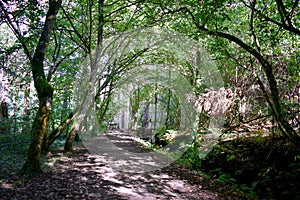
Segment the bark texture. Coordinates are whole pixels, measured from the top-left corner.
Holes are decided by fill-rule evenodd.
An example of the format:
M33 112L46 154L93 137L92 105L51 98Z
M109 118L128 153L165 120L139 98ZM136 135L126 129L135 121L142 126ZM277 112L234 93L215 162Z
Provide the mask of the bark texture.
M46 135L48 123L50 118L52 104L53 92L54 91L52 87L47 80L44 71L44 62L45 56L50 40L53 30L56 19L57 14L61 4L61 0L49 0L49 8L46 17L45 23L42 31L36 48L33 56L31 60L31 68L33 76L34 84L35 88L37 91L39 102L39 107L31 131L31 143L28 149L26 161L21 171L21 174L34 174L43 172L40 166L40 159L41 151L45 135Z

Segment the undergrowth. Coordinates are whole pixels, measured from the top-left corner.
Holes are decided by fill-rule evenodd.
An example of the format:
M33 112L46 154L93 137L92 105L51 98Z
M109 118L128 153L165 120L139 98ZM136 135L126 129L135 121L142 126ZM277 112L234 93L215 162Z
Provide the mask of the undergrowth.
M18 135L10 134L1 134L0 137L0 179L11 176L11 175L15 174L20 170L22 166L25 161L27 149L30 142L30 136L26 134L16 134Z
M300 199L300 184L298 180L300 179L300 149L283 138L259 137L245 137L243 138L221 142L213 148L213 149L204 159L200 159L199 151L193 144L178 161L195 170L202 171L221 183L228 185L242 192L252 199Z

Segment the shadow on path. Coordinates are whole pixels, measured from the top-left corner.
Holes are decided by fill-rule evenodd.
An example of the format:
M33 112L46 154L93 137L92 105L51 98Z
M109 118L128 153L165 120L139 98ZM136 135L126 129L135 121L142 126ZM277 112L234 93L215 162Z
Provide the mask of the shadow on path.
M245 197L227 191L225 196L224 192L220 193L220 189L211 181L191 172L183 166L174 163L168 166L152 171L140 171L132 170L134 172L118 170L120 168L113 163L118 161L112 158L112 152L105 152L105 149L111 151L111 147L103 145L101 150L103 155L96 154L92 154L84 148L79 148L72 153L65 153L62 151L55 151L48 155L46 165L49 169L47 172L37 177L29 178L23 181L9 180L0 184L0 199L109 199L126 199L138 200L142 199L146 200L163 199L206 199L246 199ZM112 132L107 138L117 146L128 154L135 153L146 153L150 151L144 149L126 133ZM141 158L136 159L140 165L154 165L155 160L150 160L147 164L143 164ZM130 163L123 162L118 163L123 164L130 167ZM135 168L137 166L132 164L131 168ZM101 138L93 140L99 142Z

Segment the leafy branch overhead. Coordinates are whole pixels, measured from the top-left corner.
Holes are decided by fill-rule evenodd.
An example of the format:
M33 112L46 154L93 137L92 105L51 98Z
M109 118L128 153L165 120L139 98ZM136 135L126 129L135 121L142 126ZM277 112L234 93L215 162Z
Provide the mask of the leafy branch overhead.
M51 174L54 166L62 170L64 159L71 163L70 170L78 170L76 175L67 170L61 173L63 178L70 176L86 181L79 183L86 187L92 182L98 192L97 184L91 181L92 173L85 177L83 170L88 170L83 167L76 168L76 159L90 159L88 165L99 162L96 158L87 158L85 152L76 152L82 144L88 149L85 138L98 136L89 143L94 144L104 134L108 134L109 141L101 143L100 148L89 148L93 150L105 149L112 140L115 146L108 151L112 154L122 147L134 152L159 152L167 156L176 157L178 162L199 171L204 170L223 184L232 185L253 198L292 199L300 198L297 189L299 153L298 148L300 141L300 78L299 69L300 23L299 0L290 1L240 0L181 0L177 1L161 0L72 0L26 1L0 0L0 146L2 154L0 173L0 197L10 185L6 178L19 171L25 175L51 171L43 177L51 182L58 176ZM154 198L214 198L212 194L207 196L199 196L201 192L178 195L165 183L170 195L160 194ZM11 187L14 192L37 185L42 180L30 186L19 180ZM46 189L45 196L26 196L23 198L51 198L53 186ZM137 169L147 163L144 159L132 162L130 155L126 163L141 164L131 168ZM122 173L124 189L113 184L112 191L129 191ZM149 188L145 186L135 194L147 193ZM184 169L174 164L172 169L181 173ZM59 198L73 198L61 191ZM8 191L10 199L18 198ZM124 151L119 151L117 156L122 158ZM75 152L64 154L61 149ZM194 186L188 185L191 191L196 190ZM199 181L196 175L189 178ZM52 157L44 153L54 152ZM279 163L279 158L284 160L285 164ZM95 165L91 170L98 173ZM122 195L113 198L128 198ZM73 189L81 194L83 190ZM139 195L137 199L148 198ZM48 185L46 180L41 186ZM10 146L16 146L15 152ZM165 179L157 179L162 183ZM128 144L123 140L128 139Z

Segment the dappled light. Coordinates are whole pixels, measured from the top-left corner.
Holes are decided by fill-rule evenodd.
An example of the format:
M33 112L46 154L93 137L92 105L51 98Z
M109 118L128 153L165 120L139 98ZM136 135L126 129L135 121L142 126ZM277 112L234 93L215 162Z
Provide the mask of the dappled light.
M178 168L178 170L185 170L176 165L156 171L144 173L126 173L117 170L111 167L108 161L99 160L94 156L90 154L85 149L78 149L76 153L58 157L62 159L55 159L54 165L51 156L48 158L51 165L51 172L47 172L39 177L32 178L16 187L7 188L8 184L2 183L2 190L6 191L2 197L8 197L10 196L15 198L28 197L28 198L41 197L49 199L68 198L72 196L76 198L87 199L93 199L97 198L104 199L182 199L222 199L223 197L218 194L218 188L214 188L214 192L208 190L204 180L199 180L195 185L188 177L182 177L180 172L174 172L172 168ZM55 151L56 156L60 153ZM194 176L192 173L188 176ZM44 182L40 183L42 179Z
M190 199L246 199L300 199L300 72L299 57L300 35L300 1L286 1L242 0L238 1L206 0L157 1L153 0L79 0L65 1L61 0L35 1L0 0L0 200L17 199L100 199L123 200Z
M120 131L109 131L96 137L92 137L91 140L85 139L84 144L91 153L95 154L95 160L104 160L109 163L112 168L122 171L129 172L134 172L143 173L148 171L152 171L168 165L174 160L167 156L157 153L153 150L142 148L142 145L138 142L137 142L133 136L126 132Z
M193 173L188 169L178 164L174 163L156 170L144 172L140 166L140 171L133 170L133 172L120 170L120 166L128 168L135 168L140 165L153 167L160 164L151 158L144 158L138 157L129 162L120 158L116 159L112 158L111 152L92 154L83 147L77 147L73 153L66 153L60 150L54 150L46 156L45 161L46 172L36 177L31 177L25 181L16 176L10 179L1 181L1 188L0 193L3 198L36 198L57 199L63 198L94 199L193 199L227 199L226 195L219 192L225 189L221 186ZM122 144L122 151L127 151L129 156L131 151L136 152L149 152L150 150L144 148L127 134L118 132L109 132L108 134L116 145ZM241 195L237 195L234 199L242 199L246 197ZM112 146L106 151L110 151L116 147ZM11 184L11 181L17 182L17 184Z

